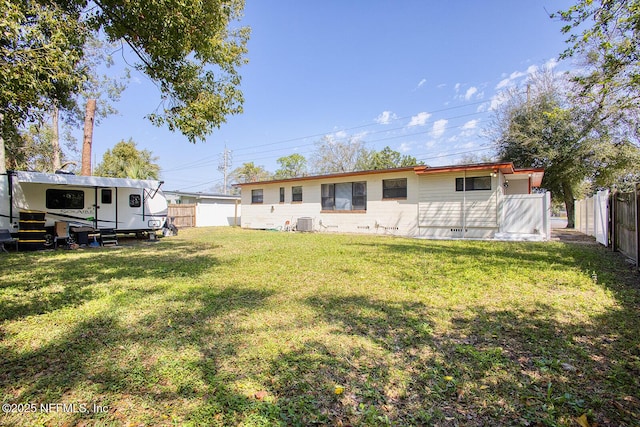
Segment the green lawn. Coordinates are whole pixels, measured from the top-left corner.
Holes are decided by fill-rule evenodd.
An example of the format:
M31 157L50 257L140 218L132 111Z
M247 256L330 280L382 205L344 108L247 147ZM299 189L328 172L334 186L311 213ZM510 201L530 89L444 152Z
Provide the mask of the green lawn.
M0 425L317 425L578 425L577 418L592 426L640 426L640 298L638 274L620 256L595 245L551 243L512 243L465 241L429 241L384 237L286 233L213 228L182 230L179 236L131 246L70 251L0 254L0 390L4 413L0 415Z

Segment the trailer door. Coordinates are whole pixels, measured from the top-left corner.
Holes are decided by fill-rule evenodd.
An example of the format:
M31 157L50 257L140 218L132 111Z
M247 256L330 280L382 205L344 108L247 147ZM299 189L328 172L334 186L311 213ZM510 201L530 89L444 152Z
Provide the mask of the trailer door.
M116 188L96 188L96 220L98 229L118 229L117 219L117 211Z

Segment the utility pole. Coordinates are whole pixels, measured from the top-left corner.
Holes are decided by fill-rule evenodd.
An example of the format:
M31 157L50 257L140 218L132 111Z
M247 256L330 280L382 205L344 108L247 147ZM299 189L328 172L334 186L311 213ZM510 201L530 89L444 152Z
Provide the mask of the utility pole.
M231 150L227 149L226 144L224 150L222 154L222 158L221 162L218 167L218 170L223 173L224 181L223 186L224 190L224 194L228 194L228 173L232 163L231 158Z

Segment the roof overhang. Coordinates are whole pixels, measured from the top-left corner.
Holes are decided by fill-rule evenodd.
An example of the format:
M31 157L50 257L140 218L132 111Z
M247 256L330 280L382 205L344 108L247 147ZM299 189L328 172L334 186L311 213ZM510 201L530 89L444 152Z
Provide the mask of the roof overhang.
M282 183L305 181L311 180L344 178L346 177L392 173L399 172L410 172L414 171L416 167L413 166L407 167L386 169L350 172L321 175L307 176L294 178L275 180L244 183L238 183L233 185L240 187L254 185L258 185Z
M515 168L512 162L503 162L501 163L488 163L461 165L457 165L437 167L427 167L423 166L414 168L417 175L424 175L442 173L455 172L485 171L497 174L499 172L508 177L512 177L516 179L521 179L531 178L531 187L540 187L544 174L544 169L519 169Z
M418 176L424 175L457 172L484 171L491 173L501 173L506 176L521 178L531 177L531 187L540 187L544 173L544 169L516 169L512 162L499 162L497 163L484 163L435 167L421 166L351 172L334 174L309 176L295 178L276 180L234 184L234 186L242 187L246 186L297 182L324 179L330 179L392 173L397 172L413 172Z
M515 169L512 174L504 174L509 179L516 179L520 178L524 179L529 178L531 187L541 187L544 174L544 169Z
M125 178L113 178L90 176L83 176L64 174L52 174L37 172L15 171L11 174L17 178L18 182L23 183L58 185L65 185L83 187L98 187L141 188L157 190L163 183L163 181L151 180L141 180Z
M501 172L504 174L514 173L514 168L512 162L506 162L504 163L485 163L477 164L457 165L437 167L431 167L421 166L414 169L417 175L423 175L440 173L455 172L482 171Z

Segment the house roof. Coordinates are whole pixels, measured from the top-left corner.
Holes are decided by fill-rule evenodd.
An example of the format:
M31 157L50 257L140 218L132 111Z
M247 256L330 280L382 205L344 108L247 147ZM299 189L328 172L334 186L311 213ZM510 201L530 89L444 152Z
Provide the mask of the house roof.
M226 199L233 200L240 199L240 195L232 195L217 193L195 192L170 191L169 191L164 191L165 196L170 195L198 198L201 199Z
M516 169L512 162L498 162L496 163L483 163L434 167L424 166L417 166L377 170L361 171L321 175L309 176L295 178L234 184L241 187L246 186L303 181L330 178L340 178L354 176L373 175L397 172L407 172L412 171L419 175L424 175L453 172L486 171L501 172L505 175L511 175L516 176L524 174L531 178L531 187L540 187L545 169Z
M306 176L293 178L273 180L234 184L234 186L244 187L243 186L270 184L279 183L293 182L331 178L341 178L345 177L356 176L380 174L384 174L396 172L405 172L414 171L415 167L411 166L412 167L406 167L386 169L362 171L358 171L320 175Z

